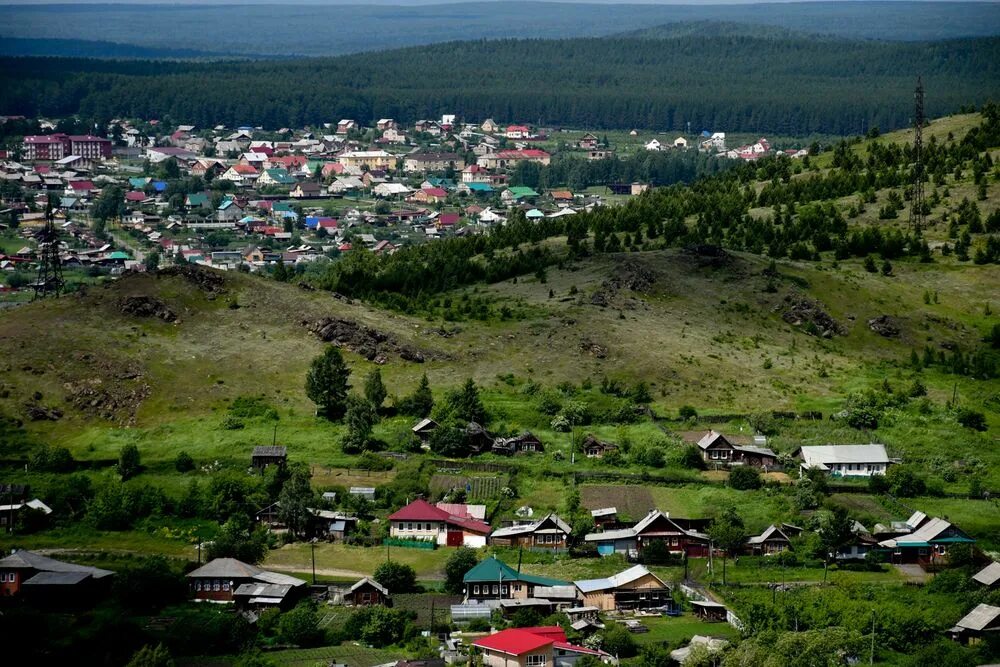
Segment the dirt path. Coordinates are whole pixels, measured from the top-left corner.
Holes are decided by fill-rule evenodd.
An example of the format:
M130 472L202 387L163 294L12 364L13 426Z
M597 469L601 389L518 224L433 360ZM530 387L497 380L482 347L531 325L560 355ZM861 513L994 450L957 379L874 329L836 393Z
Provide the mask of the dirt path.
M908 582L917 583L926 583L932 579L931 575L918 565L914 564L895 564L894 567L906 578Z

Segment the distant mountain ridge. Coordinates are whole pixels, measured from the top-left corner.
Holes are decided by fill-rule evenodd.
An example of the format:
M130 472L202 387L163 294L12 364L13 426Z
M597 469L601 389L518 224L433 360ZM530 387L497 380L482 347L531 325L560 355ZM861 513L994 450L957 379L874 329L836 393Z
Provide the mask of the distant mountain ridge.
M181 50L251 56L256 54L316 56L345 54L450 41L456 39L557 38L601 36L671 24L707 21L761 26L758 30L777 37L776 28L796 33L834 35L845 38L914 41L1000 35L1000 2L912 2L908 1L826 2L717 5L611 4L541 2L468 2L449 4L406 4L400 0L393 4L249 4L238 8L240 30L219 29L232 23L236 5L106 4L0 5L0 38L82 40L93 40L152 49ZM5 53L39 55L43 45L23 42L24 51L7 46ZM86 55L114 57L121 47L110 47L103 53L90 46Z

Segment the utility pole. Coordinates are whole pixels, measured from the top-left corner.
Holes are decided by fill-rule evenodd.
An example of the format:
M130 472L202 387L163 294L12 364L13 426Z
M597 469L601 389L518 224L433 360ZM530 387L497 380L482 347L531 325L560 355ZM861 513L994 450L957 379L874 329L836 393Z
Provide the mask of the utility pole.
M317 582L316 579L315 552L317 538L312 538L310 541L311 552L312 570L312 582L315 586Z
M871 634L870 657L869 664L872 665L874 664L875 638L875 625L876 619L875 615L875 611L873 608L872 613L872 630Z

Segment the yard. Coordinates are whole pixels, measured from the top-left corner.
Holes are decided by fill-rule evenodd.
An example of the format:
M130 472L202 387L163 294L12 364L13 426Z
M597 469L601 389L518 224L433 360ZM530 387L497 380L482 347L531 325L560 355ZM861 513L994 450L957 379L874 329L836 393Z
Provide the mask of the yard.
M634 639L642 646L660 644L667 644L674 648L685 643L695 634L732 639L738 637L739 633L733 626L723 622L705 622L689 612L685 612L682 616L674 618L668 617L652 617L639 619L642 624L649 628L649 632L635 634Z
M352 667L371 667L382 664L389 663L405 658L405 652L400 649L389 648L385 649L368 648L356 643L345 643L338 646L333 646L308 649L297 649L269 652L265 656L280 666L309 666L335 663L348 665Z
M434 581L443 579L443 570L445 562L453 550L444 548L433 550L415 549L400 547L377 547L369 548L336 544L320 543L315 547L316 570L318 575L328 578L348 580L372 575L379 564L386 560L387 554L393 561L409 565L416 571L418 579ZM262 567L285 571L311 572L311 557L309 544L295 543L270 551Z

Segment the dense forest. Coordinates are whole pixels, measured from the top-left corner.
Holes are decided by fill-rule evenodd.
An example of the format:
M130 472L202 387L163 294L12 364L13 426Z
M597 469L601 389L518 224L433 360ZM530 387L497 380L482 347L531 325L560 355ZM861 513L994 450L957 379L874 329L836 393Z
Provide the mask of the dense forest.
M453 112L466 119L532 122L547 125L599 128L644 128L662 130L711 129L791 135L856 133L864 127L896 128L909 124L914 80L921 73L927 86L927 115L940 115L996 97L1000 91L1000 37L925 43L849 42L830 39L773 39L739 36L688 36L675 39L607 38L459 42L325 59L239 63L124 62L78 59L0 59L0 114L57 115L77 113L100 120L118 116L171 119L203 126L250 123L267 127L300 126L351 117L365 123L384 116L407 122Z
M45 55L122 57L123 45L169 50L182 49L240 55L328 56L443 42L458 39L551 38L603 36L668 24L727 22L743 24L744 34L772 34L771 27L811 34L828 34L846 38L910 41L992 36L1000 33L1000 5L993 2L866 1L862 2L787 2L747 4L689 4L564 2L458 2L391 0L371 3L295 0L279 3L244 4L239 11L239 29L227 29L232 23L231 7L212 2L180 4L69 3L27 6L0 5L0 36L44 41L5 45L20 55ZM711 34L711 27L699 25L696 34ZM58 40L98 40L89 45Z

